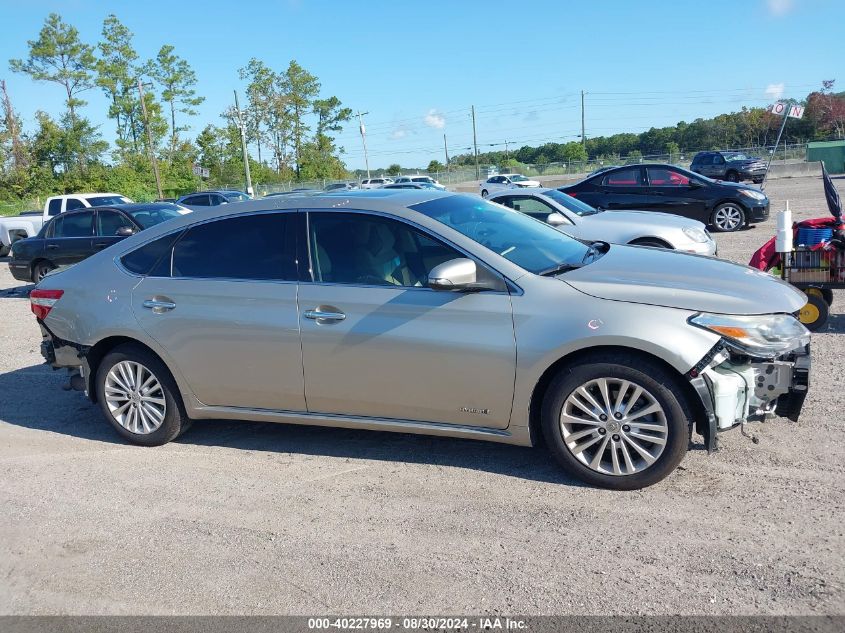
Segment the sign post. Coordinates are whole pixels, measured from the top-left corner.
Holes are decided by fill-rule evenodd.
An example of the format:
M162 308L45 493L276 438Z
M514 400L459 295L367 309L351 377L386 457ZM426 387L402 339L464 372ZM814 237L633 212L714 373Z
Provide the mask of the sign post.
M788 118L803 118L804 107L797 105L791 105L781 102L777 102L770 107L773 114L782 116L782 123L773 150L771 150L763 180L761 184L761 191L764 189L770 166L782 136Z

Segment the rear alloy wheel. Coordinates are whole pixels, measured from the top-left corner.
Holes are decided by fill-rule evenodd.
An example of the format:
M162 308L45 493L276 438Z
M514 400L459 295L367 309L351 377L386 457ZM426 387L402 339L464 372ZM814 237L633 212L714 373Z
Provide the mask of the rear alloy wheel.
M711 222L716 229L721 232L732 232L737 230L745 224L745 214L743 209L734 203L725 203L718 206L714 211Z
M162 445L174 439L191 425L184 411L175 382L164 364L149 351L138 345L122 345L108 353L102 360L97 372L96 383L98 400L104 415L121 436L134 443L149 446Z
M32 276L34 283L38 284L50 272L56 268L51 262L47 261L39 261L34 267Z
M544 402L542 421L544 436L557 461L571 474L591 484L618 490L631 490L651 485L663 479L676 468L685 454L688 444L690 417L683 404L684 397L673 376L655 362L623 352L612 356L602 354L562 372L551 384Z
M727 172L726 176L726 180L730 182L734 182L734 183L739 181L739 177L737 172L732 170Z

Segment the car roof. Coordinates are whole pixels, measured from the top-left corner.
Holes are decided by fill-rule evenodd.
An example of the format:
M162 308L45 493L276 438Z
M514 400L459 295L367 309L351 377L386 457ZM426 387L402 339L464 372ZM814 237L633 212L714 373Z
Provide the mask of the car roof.
M92 208L100 210L101 209L111 209L125 211L127 212L153 210L163 208L172 208L176 209L183 208L174 203L161 201L162 202L142 203L114 204L106 205L100 205Z

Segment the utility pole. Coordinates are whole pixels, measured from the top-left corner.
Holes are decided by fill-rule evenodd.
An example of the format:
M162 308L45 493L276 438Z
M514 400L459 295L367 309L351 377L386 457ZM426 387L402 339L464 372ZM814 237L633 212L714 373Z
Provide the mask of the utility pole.
M448 177L449 171L449 157L446 136L446 134L443 135L444 143L444 150L446 163L445 163L447 175Z
M155 156L152 133L149 123L148 115L143 90L143 83L139 77L137 84L141 104L145 127L147 132L148 140L148 147L149 155L154 173L157 189L159 199L163 198L161 183L157 160Z
M506 153L506 161L509 160L509 141L506 140L504 143L505 143Z
M253 190L248 155L245 127L243 123L239 106L237 91L233 90L234 94L236 115L241 137L244 167L245 171L246 187L246 191L249 196L253 196Z
M480 181L480 174L478 158L477 136L476 133L476 123L474 105L471 106L471 111L473 130L473 137L474 151L475 161L476 179Z
M368 156L366 142L366 131L365 126L362 119L363 115L369 114L369 112L363 112L358 111L357 115L359 119L359 129L362 139L365 160L365 164L367 173L367 178L370 179L370 171L368 161Z
M586 145L585 128L585 103L584 96L585 98L585 93L582 89L581 94L581 128L582 132L581 136L582 140L582 144L585 148Z
M787 106L784 110L782 123L773 149L769 155L765 173L760 187L761 191L764 190L769 170L773 159L785 128L789 112L789 107Z

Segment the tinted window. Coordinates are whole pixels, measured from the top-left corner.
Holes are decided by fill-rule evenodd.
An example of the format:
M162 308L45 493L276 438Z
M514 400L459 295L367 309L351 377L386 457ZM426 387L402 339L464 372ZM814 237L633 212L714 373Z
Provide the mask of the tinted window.
M54 227L53 237L59 237L69 238L78 237L88 237L92 235L93 212L83 212L59 216Z
M641 185L640 178L640 170L639 166L634 168L618 170L605 176L603 182L604 186L626 186L628 187Z
M246 201L250 200L249 196L243 193L239 192L228 192L224 194L226 199L230 202Z
M193 196L184 200L183 204L198 206L210 206L209 199L208 195L200 195L196 196Z
M117 212L113 211L99 211L97 215L97 235L107 237L115 236L118 230L122 227L127 227L134 228L128 218Z
M506 205L507 206L539 220L545 221L549 214L557 211L546 203L532 197L511 197Z
M48 209L48 215L53 216L58 215L61 211L61 206L62 202L61 199L54 199L49 202Z
M174 277L270 280L296 280L295 255L295 235L292 222L294 214L278 214L274 213L243 216L214 221L190 228L174 247L172 273Z
M721 165L725 163L725 161L724 157L718 154L717 154L713 156L713 164L716 165Z
M103 206L127 203L131 203L131 200L123 196L94 196L86 198L86 201L92 206Z
M180 207L175 205L167 204L159 207L151 207L145 208L135 211L128 211L132 218L144 228L148 228L172 218L181 217Z
M481 199L460 195L453 195L410 206L410 208L446 225L519 266L534 273L543 272L562 264L577 266L583 265L590 252L587 246L547 225L534 220L514 211Z
M66 200L66 211L70 211L78 209L85 208L85 205L81 201L76 199L71 198Z
M672 169L655 167L648 167L647 172L650 186L675 186L677 187L689 185L689 178L685 175Z
M421 287L427 284L429 270L444 262L464 255L404 223L383 217L349 213L312 213L309 217L309 238L314 280L318 282L413 287Z
M169 255L171 247L173 243L180 233L178 232L160 238L141 247L122 257L121 262L128 270L137 274L145 275L150 272L155 264L161 260L164 264L162 271L159 276L169 276Z

